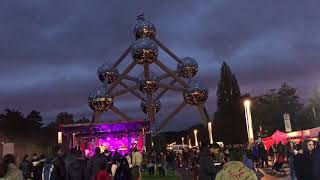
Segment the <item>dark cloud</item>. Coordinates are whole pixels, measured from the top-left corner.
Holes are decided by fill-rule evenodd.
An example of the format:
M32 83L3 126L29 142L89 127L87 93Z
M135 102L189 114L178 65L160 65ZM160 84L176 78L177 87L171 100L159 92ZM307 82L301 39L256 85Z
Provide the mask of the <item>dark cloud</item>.
M0 8L0 63L0 108L7 107L21 109L26 113L34 108L40 110L48 121L53 120L59 111L68 111L73 113L77 116L92 116L86 104L88 93L100 84L96 76L96 70L102 63L115 61L120 55L133 41L132 30L135 23L135 17L139 12L143 11L148 19L156 25L159 39L179 56L192 56L198 61L200 70L197 77L210 88L210 97L206 105L211 115L215 112L215 93L221 62L226 61L237 76L243 92L259 94L269 89L278 87L284 80L298 89L299 95L306 101L313 88L319 85L318 77L320 64L318 51L320 44L319 2L315 0L304 2L297 0L244 1L219 0L211 1L129 1L125 2L113 1L57 0L53 1L45 0L2 0ZM195 110L187 109L179 114L168 126L168 130L178 127L183 128L199 121L200 117ZM118 98L117 104L121 109L137 119L146 116L138 110L139 101L133 97ZM169 94L158 117L160 121L177 106L182 99L175 94ZM161 52L160 58L165 64L174 69L176 65L169 56ZM131 62L129 57L119 67L121 71ZM106 119L118 118L109 112L105 115ZM137 75L142 67L137 67L130 75ZM162 72L158 69L154 69L158 73Z

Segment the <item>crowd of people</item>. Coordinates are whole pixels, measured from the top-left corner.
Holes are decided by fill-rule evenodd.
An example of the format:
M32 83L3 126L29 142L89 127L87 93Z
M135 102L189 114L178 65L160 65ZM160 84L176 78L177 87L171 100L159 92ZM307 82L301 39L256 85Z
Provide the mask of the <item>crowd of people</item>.
M280 143L271 145L271 147L267 149L263 143L257 143L250 145L235 145L222 147L215 143L208 146L204 146L200 151L192 150L184 151L182 156L184 160L184 166L189 168L192 172L193 180L231 180L235 179L239 180L244 179L260 179L264 175L257 169L262 168L271 168L274 174L283 173L287 173L284 169L284 164L288 165L290 172L290 176L292 180L320 180L320 145L318 141L306 140L296 144L293 142L289 142L285 144Z
M107 150L101 152L99 146L95 150L95 154L89 158L84 157L83 152L76 148L70 150L70 152L66 154L63 152L62 147L59 145L54 148L53 154L47 157L42 155L38 158L37 154L34 154L31 160L28 155L25 156L19 166L18 166L14 155L10 154L4 156L0 161L0 180L137 180L141 179L141 174L142 154L135 148L129 153L122 155L117 151L113 153Z
M264 144L259 143L248 145L232 145L223 147L216 143L204 145L199 148L185 148L182 152L170 150L161 151L157 152L151 149L145 152L141 152L134 148L128 153L122 155L117 151L113 152L106 150L103 153L98 146L95 150L95 154L91 157L85 157L83 153L78 148L71 149L66 155L58 144L54 149L53 154L49 156L33 154L31 157L25 155L22 161L18 165L14 155L9 154L0 159L0 180L106 180L140 180L142 170L151 176L157 173L165 178L168 170L175 171L178 176L181 169L187 171L193 175L187 179L200 180L239 180L243 179L250 180L260 180L263 174L258 172L258 168L270 168L276 173L286 173L283 169L284 164L287 164L290 169L290 176L292 180L320 180L320 147L319 142L306 140L298 144L291 142L284 144L280 143L271 145L267 150Z

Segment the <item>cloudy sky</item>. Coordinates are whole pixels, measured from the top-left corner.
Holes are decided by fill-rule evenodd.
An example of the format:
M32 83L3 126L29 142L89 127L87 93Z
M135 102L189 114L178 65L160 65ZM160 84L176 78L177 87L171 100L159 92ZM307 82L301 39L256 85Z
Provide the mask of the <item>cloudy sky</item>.
M189 1L167 0L162 1L76 0L0 0L0 109L11 108L22 110L25 114L34 109L40 111L47 122L54 120L58 112L66 111L74 114L76 118L83 116L90 117L92 113L87 105L87 96L91 90L101 85L96 76L96 70L103 62L114 62L133 41L132 30L136 22L136 15L140 12L144 12L146 18L155 24L158 38L180 57L189 56L194 58L198 61L199 67L198 77L209 89L209 100L205 103L210 115L215 112L215 94L220 66L223 61L227 62L237 77L243 93L247 92L256 95L264 92L269 89L279 87L282 82L286 81L292 86L298 89L299 94L304 101L308 99L313 88L320 85L319 75L320 61L320 1L314 0L303 1L299 0L275 0L253 1L245 0L237 1L227 0ZM194 107L188 107L174 118L164 130L181 129L199 122L200 117ZM134 97L124 96L116 99L116 105L133 118L144 118L145 116L139 109L139 100ZM182 101L182 95L172 92L162 99L163 108L156 118L160 121ZM175 62L161 50L160 55L162 61L171 68L175 70ZM124 69L132 60L129 55L120 66L120 71ZM120 119L108 111L104 116L104 120ZM133 70L132 75L137 75L140 69Z

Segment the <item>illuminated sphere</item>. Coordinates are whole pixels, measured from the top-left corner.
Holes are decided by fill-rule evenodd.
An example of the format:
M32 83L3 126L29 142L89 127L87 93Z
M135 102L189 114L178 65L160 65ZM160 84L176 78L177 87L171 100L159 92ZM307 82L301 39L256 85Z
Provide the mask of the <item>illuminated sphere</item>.
M98 68L97 73L98 77L100 81L105 83L110 84L117 80L117 79L119 76L119 72L117 68L112 68L112 65L111 65L107 63L106 63L102 65Z
M158 55L158 47L154 41L148 38L140 38L134 42L131 48L131 54L134 61L138 64L144 64L146 63L150 64L154 62Z
M145 80L144 73L140 74L139 77L139 81L140 91L142 91L144 93L154 93L158 88L158 84L159 80L155 73L154 73L150 71L149 73L149 77L150 78L146 79Z
M88 98L88 103L91 109L96 112L103 112L108 110L113 104L113 98L106 93L107 92L107 88L104 86L99 88L98 88L91 92Z
M185 102L191 105L197 105L202 104L207 101L208 95L208 89L204 87L197 81L191 80L188 84L189 87L184 90L183 95Z
M160 108L161 108L161 104L159 100L155 100L157 101L153 101L151 104L153 114L157 114L155 113L159 112ZM142 101L141 103L141 107L140 105L142 111L147 114L148 111L148 107L146 102L144 101Z
M178 75L184 78L191 78L195 76L197 74L198 70L198 65L196 61L193 58L187 57L181 59L181 63L178 63L177 67Z
M151 38L155 37L156 33L156 29L154 25L151 22L143 20L141 20L135 25L134 30L134 35L136 38L137 39L145 37L150 38Z

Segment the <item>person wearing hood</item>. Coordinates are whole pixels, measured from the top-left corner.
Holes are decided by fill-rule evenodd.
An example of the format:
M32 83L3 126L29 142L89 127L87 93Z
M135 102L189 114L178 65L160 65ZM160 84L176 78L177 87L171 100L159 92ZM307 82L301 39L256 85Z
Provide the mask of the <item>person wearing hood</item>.
M234 148L230 150L230 162L226 163L224 167L216 176L216 180L258 180L258 179L254 171L248 168L243 162L243 153L241 149L237 148Z
M219 154L219 152L220 146L216 143L210 145L209 147L204 143L199 154L199 179L202 180L214 180L218 170L215 166L214 157L213 159L213 154Z
M120 162L120 164L116 171L115 175L114 180L130 180L130 169L128 161L126 157L123 157Z
M23 180L23 176L22 171L15 165L16 161L15 156L11 154L8 154L3 157L3 161L1 163L1 171L0 179L9 180Z
M102 165L103 164L107 164L105 156L101 153L101 151L99 147L96 147L95 151L95 155L89 160L87 165L88 171L90 178L90 180L95 179L95 177L97 173L100 169L100 168Z
M82 158L82 156L81 152L74 152L72 155L72 160L70 160L70 163L68 167L67 168L67 180L87 180L87 178L86 163L85 159Z

